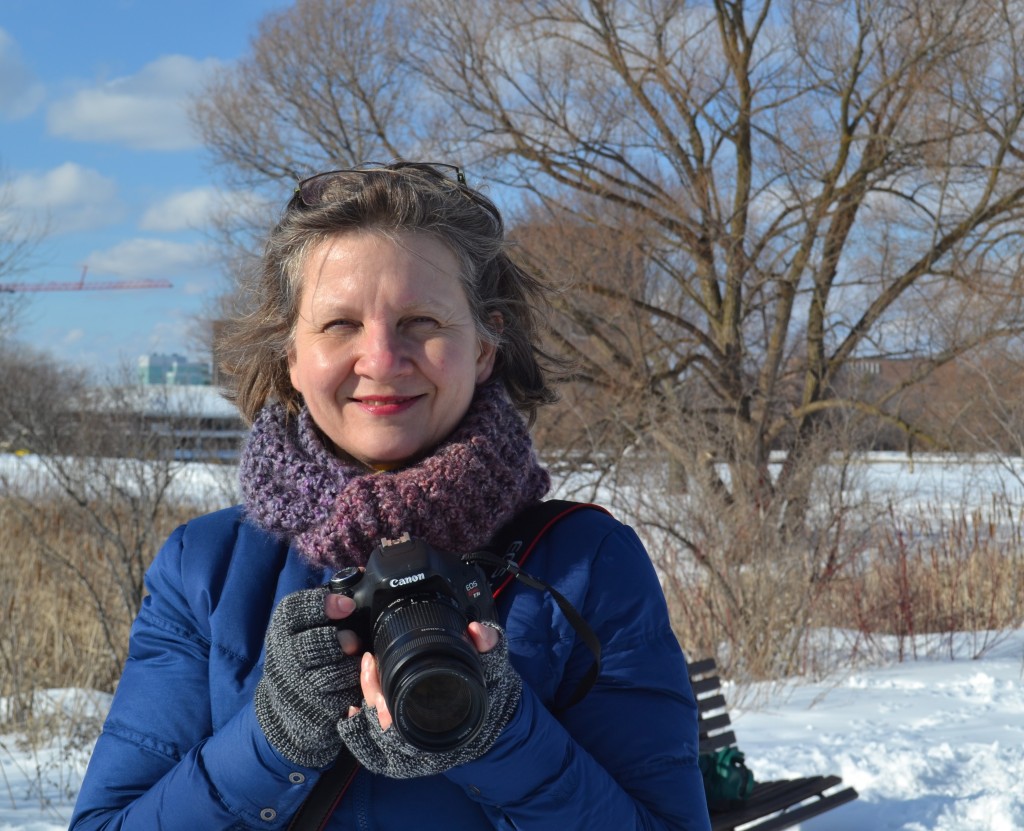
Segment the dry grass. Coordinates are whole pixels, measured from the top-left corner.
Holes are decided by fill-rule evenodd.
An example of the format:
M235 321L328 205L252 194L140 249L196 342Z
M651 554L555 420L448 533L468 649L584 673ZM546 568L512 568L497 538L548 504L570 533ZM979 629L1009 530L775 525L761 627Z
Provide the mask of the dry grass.
M774 550L754 565L713 574L695 567L680 567L676 552L670 555L674 568L665 569L665 553L661 559L673 622L681 642L692 655L715 654L731 677L765 679L826 672L838 666L893 653L893 642L898 660L918 657L921 650L952 649L954 633L974 633L975 657L984 653L1008 633L1024 625L1024 518L1005 504L950 516L934 507L909 516L890 511L873 517L870 523L848 519L824 550L807 547L798 552ZM823 629L843 632L842 642L820 638Z
M914 657L921 634L964 632L995 633L979 636L979 652L991 645L994 636L1024 626L1024 518L1005 504L950 517L935 509L908 516L889 511L869 517L842 508L825 517L815 530L814 542L800 546L784 545L754 521L727 523L705 512L701 522L689 522L689 544L700 543L703 566L671 535L649 525L645 535L662 574L675 630L690 655L715 654L728 675L737 678L772 678L821 671L874 654L897 638L900 657ZM24 729L33 719L36 692L54 687L112 691L123 665L129 628L137 608L123 588L125 564L117 561L127 551L142 559L126 571L140 574L168 532L197 512L195 507L162 505L139 538L116 547L77 517L89 507L56 500L35 503L27 514L25 502L0 498L0 608L4 613L0 632L0 723ZM816 637L829 628L847 632L845 655ZM737 546L748 552L736 557Z
M0 632L0 694L6 705L0 713L0 722L24 727L32 720L36 692L43 689L73 687L112 691L123 665L129 629L135 610L127 608L121 587L111 576L110 546L97 534L86 533L75 515L76 507L60 499L34 503L28 513L24 502L3 498L0 503L0 569L5 577L0 583L0 608L4 614ZM186 517L185 510L162 509L156 532L165 536Z

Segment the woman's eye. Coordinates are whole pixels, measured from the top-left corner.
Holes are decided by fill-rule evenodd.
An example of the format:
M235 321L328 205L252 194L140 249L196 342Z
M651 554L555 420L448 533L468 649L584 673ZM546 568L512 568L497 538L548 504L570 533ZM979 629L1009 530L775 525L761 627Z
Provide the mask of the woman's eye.
M328 322L324 327L324 331L330 332L334 331L338 332L349 331L353 329L358 325L355 321L348 319L339 319Z

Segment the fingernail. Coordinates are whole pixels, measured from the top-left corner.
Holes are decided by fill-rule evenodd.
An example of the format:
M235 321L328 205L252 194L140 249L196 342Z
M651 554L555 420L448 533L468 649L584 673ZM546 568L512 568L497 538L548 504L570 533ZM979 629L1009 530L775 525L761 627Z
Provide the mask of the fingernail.
M350 655L356 654L359 642L358 637L350 630L338 630L337 637L340 645L345 654Z
M328 601L331 605L331 609L334 614L346 617L352 613L355 609L356 605L353 599L343 595L328 595Z

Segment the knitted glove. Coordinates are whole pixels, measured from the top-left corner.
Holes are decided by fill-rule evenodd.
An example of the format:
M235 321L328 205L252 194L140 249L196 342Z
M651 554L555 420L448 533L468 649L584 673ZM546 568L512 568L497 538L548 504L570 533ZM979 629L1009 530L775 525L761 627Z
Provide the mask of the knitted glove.
M369 707L365 701L357 714L338 723L337 729L349 750L364 767L374 773L400 779L440 774L454 767L477 759L490 749L503 729L512 718L520 701L522 686L521 678L509 662L506 639L500 627L485 622L499 632L499 643L491 650L480 655L487 689L488 709L482 729L469 743L452 751L430 752L409 745L393 727L386 730L381 729L375 708Z
M288 760L305 767L323 767L334 761L342 746L336 727L336 722L361 700L359 681L359 659L344 654L337 637L337 626L325 615L324 604L328 589L324 587L299 591L283 598L274 613L266 635L266 656L263 674L255 693L255 708L257 719L271 745Z

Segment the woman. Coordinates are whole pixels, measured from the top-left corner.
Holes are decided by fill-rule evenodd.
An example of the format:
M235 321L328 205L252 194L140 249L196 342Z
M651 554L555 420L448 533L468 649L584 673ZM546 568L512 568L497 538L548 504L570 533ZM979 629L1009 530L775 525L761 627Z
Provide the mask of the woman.
M500 214L488 199L466 186L460 170L439 165L399 164L325 173L302 182L267 243L255 296L257 311L242 320L229 340L237 404L253 425L240 468L245 505L199 518L174 532L147 573L148 595L132 631L130 655L80 793L72 829L284 828L343 747L362 764L326 827L341 829L705 829L709 827L697 757L695 704L655 573L635 533L598 510L577 511L542 537L529 562L529 573L559 590L585 618L602 644L602 674L581 702L566 707L592 659L550 594L515 583L497 599L497 624L470 622L467 630L486 677L486 713L474 737L452 749L420 751L394 726L374 659L344 620L357 611L355 600L324 588L337 569L363 566L377 543L407 533L446 553L475 551L520 510L542 498L550 486L522 419L553 398L540 362L532 311L541 287L509 259Z

